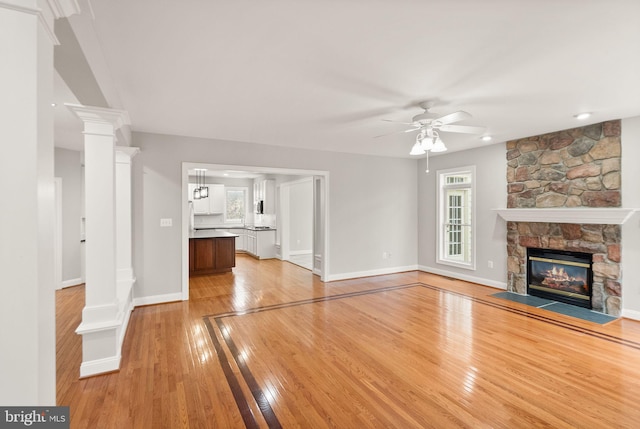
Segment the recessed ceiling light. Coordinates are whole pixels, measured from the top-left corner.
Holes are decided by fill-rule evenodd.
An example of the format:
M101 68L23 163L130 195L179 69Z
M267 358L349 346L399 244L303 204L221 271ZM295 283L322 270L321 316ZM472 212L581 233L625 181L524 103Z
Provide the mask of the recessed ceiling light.
M591 113L589 112L585 112L574 115L574 117L578 120L584 120L590 117L591 115Z
M488 135L482 136L481 140L487 142L493 139L492 138L492 137Z
M52 102L51 105L52 107L56 107L58 105L54 102Z

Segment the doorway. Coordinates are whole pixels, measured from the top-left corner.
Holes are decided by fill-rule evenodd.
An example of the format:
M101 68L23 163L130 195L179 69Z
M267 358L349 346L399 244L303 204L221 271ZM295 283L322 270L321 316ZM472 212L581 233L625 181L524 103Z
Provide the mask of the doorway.
M182 162L182 242L182 300L189 300L189 222L190 218L188 185L189 181L189 170L198 169L207 169L207 171L228 171L233 173L237 178L239 174L245 173L249 178L257 175L297 176L293 181L304 178L310 182L312 206L311 240L310 244L313 273L319 276L322 282L329 275L328 252L328 231L327 227L328 199L328 191L329 171L305 170L283 168L261 167ZM303 244L303 238L299 244Z

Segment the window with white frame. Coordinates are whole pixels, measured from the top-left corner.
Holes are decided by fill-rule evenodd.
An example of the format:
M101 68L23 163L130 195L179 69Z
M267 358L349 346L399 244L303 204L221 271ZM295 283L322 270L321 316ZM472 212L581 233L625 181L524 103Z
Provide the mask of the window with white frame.
M244 187L229 187L225 186L225 223L238 223L243 224L245 219L247 207L247 202L248 188Z
M469 166L455 169L441 170L437 172L438 184L438 263L447 264L469 269L475 269L475 200L475 166Z

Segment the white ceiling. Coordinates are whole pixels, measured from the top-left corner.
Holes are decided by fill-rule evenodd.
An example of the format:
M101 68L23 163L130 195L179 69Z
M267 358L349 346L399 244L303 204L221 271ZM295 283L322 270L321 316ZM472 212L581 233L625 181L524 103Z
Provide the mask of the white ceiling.
M95 18L91 23L86 0L81 0L84 13L69 20L110 106L129 111L133 130L304 148L403 157L407 157L416 134L395 133L378 139L373 136L404 130L404 125L381 121L385 119L407 122L422 110L416 104L427 99L438 100L432 111L445 114L462 108L474 117L459 124L486 126L494 143L582 125L572 115L585 111L594 112L588 123L640 115L640 0L385 0L231 0L90 0ZM485 144L476 136L441 133L451 152Z

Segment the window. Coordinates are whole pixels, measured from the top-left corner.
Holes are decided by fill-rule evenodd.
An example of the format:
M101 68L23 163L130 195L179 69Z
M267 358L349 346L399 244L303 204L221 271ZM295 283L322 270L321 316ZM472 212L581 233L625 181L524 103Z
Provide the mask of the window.
M475 167L471 166L462 168L438 171L438 258L438 263L447 264L469 269L475 269L475 234L474 197Z
M238 223L243 224L246 216L247 200L247 188L239 187L225 187L225 223Z

